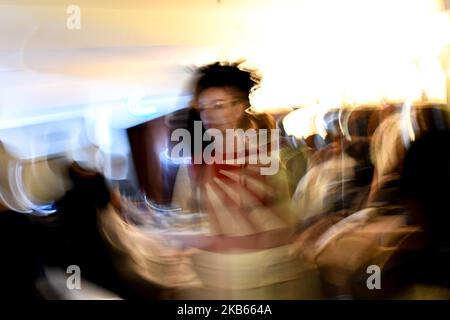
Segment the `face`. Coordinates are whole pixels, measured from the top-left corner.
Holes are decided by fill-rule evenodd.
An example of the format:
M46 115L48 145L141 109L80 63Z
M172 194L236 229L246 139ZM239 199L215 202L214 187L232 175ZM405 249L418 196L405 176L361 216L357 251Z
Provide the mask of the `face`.
M246 106L242 99L242 95L231 89L219 87L209 88L201 92L198 98L198 109L204 125L207 129L213 128L223 131L227 129L234 129L238 127L239 121L244 114Z

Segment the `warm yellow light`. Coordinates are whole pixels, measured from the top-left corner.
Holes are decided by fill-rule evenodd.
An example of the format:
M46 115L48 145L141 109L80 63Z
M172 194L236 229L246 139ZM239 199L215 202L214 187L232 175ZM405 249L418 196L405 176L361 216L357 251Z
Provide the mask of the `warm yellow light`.
M440 101L446 101L446 84L445 71L441 63L443 50L450 42L450 25L448 13L442 11L441 0L344 0L340 1L324 0L285 0L269 2L265 1L258 7L242 16L232 42L228 36L220 58L244 57L261 70L265 78L260 90L254 94L253 104L257 110L266 111L283 106L304 106L318 103L326 105L359 104L378 103L383 100L407 100L415 102L425 98Z
M326 130L323 116L330 110L329 106L317 105L313 105L298 109L288 114L283 120L283 125L285 130L289 135L293 135L298 139L306 138L313 134L318 134L325 138L326 134Z

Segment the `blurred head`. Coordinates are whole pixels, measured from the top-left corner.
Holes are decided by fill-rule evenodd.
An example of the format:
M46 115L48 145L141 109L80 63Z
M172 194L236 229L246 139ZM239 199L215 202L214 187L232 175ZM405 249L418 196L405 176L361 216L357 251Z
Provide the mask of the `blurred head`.
M262 78L253 71L247 70L240 67L240 63L221 63L217 62L212 64L201 67L197 70L194 85L194 108L198 111L206 129L214 128L223 131L227 129L245 128L249 126L249 117L245 110L250 106L249 97L250 94L259 84Z
M81 167L80 165L75 162L69 167L69 177L72 179L73 187L71 191L79 201L76 205L84 206L88 207L92 205L100 209L104 208L108 203L110 199L110 191L104 177L101 173Z
M201 92L198 99L198 111L199 109L201 119L204 125L207 129L214 128L223 131L227 129L234 129L240 127L247 106L244 99L241 97L239 92L225 87L223 88L218 87L214 88L209 88Z
M370 153L372 161L377 173L378 179L380 180L385 176L398 173L400 172L406 150L402 135L404 130L401 115L397 113L390 116L383 121L374 132L370 148Z

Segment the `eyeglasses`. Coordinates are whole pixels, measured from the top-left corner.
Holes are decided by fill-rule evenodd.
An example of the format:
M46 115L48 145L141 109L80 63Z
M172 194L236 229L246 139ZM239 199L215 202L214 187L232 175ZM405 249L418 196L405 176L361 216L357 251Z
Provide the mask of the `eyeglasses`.
M227 109L232 107L237 103L242 101L242 99L233 99L235 100L223 101L219 101L208 104L203 105L199 105L197 106L197 110L201 113L209 110L212 111L218 111Z

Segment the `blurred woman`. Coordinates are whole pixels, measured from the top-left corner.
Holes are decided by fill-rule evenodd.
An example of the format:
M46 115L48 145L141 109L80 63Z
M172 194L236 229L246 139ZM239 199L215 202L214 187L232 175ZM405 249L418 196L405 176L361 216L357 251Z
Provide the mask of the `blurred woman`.
M195 247L201 251L193 256L194 265L204 285L204 291L191 292L189 297L204 298L241 298L245 299L276 298L320 298L320 292L315 275L314 267L288 255L288 248L296 221L289 199L290 193L286 171L281 163L277 152L276 133L273 120L269 115L251 112L249 97L252 91L259 85L261 78L255 71L245 69L238 63L217 63L198 68L193 83L193 98L192 109L199 114L206 136L211 129L215 134L212 140L215 150L212 154L216 162L197 163L193 160L200 155L194 151L192 165L180 168L174 191L173 203L188 212L201 212L206 214L205 231L199 235L183 238L183 245ZM264 175L262 170L267 163L251 161L261 155L263 150L270 151L270 161L276 162L276 172ZM209 147L202 142L201 156Z

